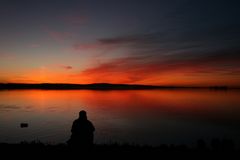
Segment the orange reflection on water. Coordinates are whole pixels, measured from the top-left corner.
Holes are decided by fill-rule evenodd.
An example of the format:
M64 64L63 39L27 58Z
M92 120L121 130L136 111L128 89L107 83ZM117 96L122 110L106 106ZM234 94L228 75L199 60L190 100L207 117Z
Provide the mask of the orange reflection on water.
M35 110L47 110L51 107L58 107L57 110L64 111L70 108L74 107L79 108L83 107L91 110L95 108L102 107L111 110L111 108L126 109L141 109L145 110L148 109L153 108L161 110L165 110L169 112L212 111L224 111L229 110L234 108L238 110L238 107L240 103L239 96L240 98L240 92L236 91L231 91L227 92L221 91L199 90L138 90L116 91L103 91L81 90L15 90L11 91L0 91L1 102L20 106L30 106Z
M83 90L22 90L0 91L0 128L2 129L0 133L0 140L7 140L13 142L17 140L22 140L41 139L39 140L62 142L69 138L70 128L74 119L78 117L78 112L83 109L87 111L89 117L94 123L97 129L96 136L97 140L102 142L113 139L117 140L123 139L129 142L132 140L136 142L145 138L146 143L157 143L157 139L162 140L169 140L169 143L175 137L180 137L179 140L186 139L194 135L197 139L199 135L195 130L205 130L207 135L223 134L227 133L234 136L240 132L235 132L239 125L240 119L240 92L232 90L226 91L214 91L204 90L143 90L105 91ZM22 130L18 128L20 122L27 122L31 125L28 130ZM153 138L146 139L149 135ZM141 138L135 136L138 134ZM204 126L210 126L209 128Z

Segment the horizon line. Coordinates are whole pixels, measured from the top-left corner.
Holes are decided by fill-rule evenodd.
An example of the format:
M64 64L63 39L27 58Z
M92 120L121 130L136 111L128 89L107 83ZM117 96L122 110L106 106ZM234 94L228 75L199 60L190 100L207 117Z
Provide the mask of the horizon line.
M161 85L143 84L133 84L115 83L80 83L18 83L0 82L0 85L26 85L30 86L39 85L55 85L62 86L60 85L79 86L83 86L81 87L88 86L92 86L94 85L101 86L105 85L106 88L106 85L111 86L122 86L129 87L133 86L138 87L145 87L162 88L210 88L232 89L230 88L236 89L240 89L240 86L236 86L220 85L207 85L203 86L199 85L194 85L190 86L184 85Z

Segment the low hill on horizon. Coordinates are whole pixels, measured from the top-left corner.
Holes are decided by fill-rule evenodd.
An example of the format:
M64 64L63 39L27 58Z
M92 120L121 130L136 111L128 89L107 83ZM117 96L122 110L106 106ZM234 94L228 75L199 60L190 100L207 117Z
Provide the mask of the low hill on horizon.
M187 86L163 86L151 85L131 84L120 84L102 83L82 84L59 83L37 83L33 84L23 83L0 83L0 89L46 89L81 89L100 90L124 90L151 89L182 89L189 89L187 88L191 89L196 88L194 89L206 88L220 90L225 90L230 88L226 86L211 86L207 87Z

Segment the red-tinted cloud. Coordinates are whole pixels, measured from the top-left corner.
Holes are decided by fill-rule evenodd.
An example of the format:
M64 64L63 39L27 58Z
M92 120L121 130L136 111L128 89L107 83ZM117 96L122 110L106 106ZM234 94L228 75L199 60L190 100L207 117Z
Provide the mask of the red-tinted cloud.
M94 83L98 82L119 83L140 83L147 84L180 85L182 84L187 85L202 84L202 85L218 83L223 84L230 84L231 81L235 83L237 79L240 80L239 71L240 66L230 66L226 67L227 63L229 66L231 63L237 65L236 60L230 58L225 61L221 57L215 58L211 57L204 57L195 59L185 60L187 59L164 60L158 59L155 57L127 57L123 58L113 59L109 61L87 69L78 74L73 76L80 78L78 79L84 82Z
M45 27L45 31L46 31L49 37L57 42L63 42L70 37L71 37L71 33L67 32L63 32L51 29L47 27Z
M60 67L64 69L69 70L73 69L73 67L68 65L60 65Z

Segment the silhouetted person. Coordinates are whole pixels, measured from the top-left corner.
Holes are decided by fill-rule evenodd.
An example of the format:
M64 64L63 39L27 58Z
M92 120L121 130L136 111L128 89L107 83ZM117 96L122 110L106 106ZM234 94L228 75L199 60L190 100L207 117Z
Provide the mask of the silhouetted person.
M73 147L80 147L86 149L88 149L92 147L93 145L94 134L92 133L96 130L95 129L92 123L87 119L87 115L86 111L83 110L79 112L79 118L74 121L72 127L71 131L72 133L70 140L68 142L69 145Z

